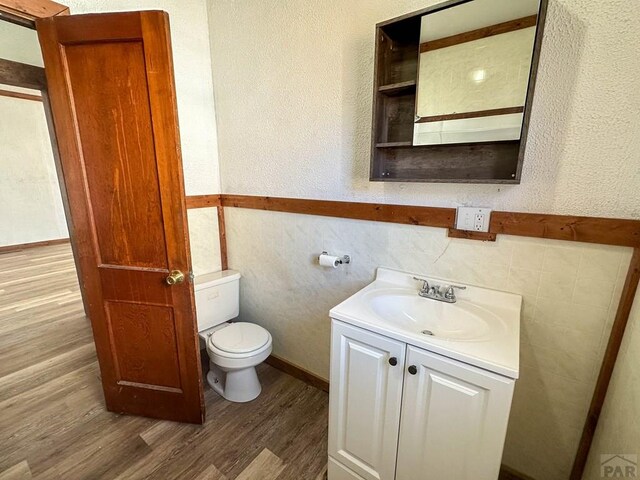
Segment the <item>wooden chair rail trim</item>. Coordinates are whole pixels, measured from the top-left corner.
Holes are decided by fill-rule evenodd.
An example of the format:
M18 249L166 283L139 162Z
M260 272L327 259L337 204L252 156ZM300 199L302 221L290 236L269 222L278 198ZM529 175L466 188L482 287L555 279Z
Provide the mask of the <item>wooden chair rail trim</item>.
M186 206L188 209L199 208L204 208L217 207L221 206L221 196L216 194L217 195L208 195L186 196Z
M202 206L216 206L255 209L313 215L445 228L454 228L456 210L452 208L431 207L322 200L221 194L186 198L188 208L198 208ZM527 213L493 211L489 233L531 237L629 247L636 248L640 247L640 220Z
M570 480L581 480L586 464L589 452L612 376L626 328L640 279L640 248L635 248L633 254L612 328L592 399L571 473Z
M2 89L0 89L0 97L5 97L21 99L43 102L42 96L38 95L34 95L21 92L14 91Z
M426 42L420 44L420 53L436 50L489 37L536 26L537 24L537 15L533 15L524 17L489 26L466 32Z
M432 207L419 207L400 205L366 203L302 199L237 195L226 195L222 196L222 205L226 207L244 208L333 217L396 223L440 227L445 228L452 227L455 219L455 209Z

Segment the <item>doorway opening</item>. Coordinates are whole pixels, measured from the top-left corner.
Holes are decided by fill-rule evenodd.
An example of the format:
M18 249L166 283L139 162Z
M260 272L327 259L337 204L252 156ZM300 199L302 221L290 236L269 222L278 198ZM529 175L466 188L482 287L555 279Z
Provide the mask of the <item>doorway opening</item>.
M46 92L40 80L44 78L43 63L36 31L15 23L0 20L0 107L0 244L0 384L0 402L27 393L32 386L47 382L51 377L69 374L81 360L86 363L97 362L90 323L85 314L54 158L54 146L50 137L45 110Z
M59 184L77 274L79 290L69 292L76 300L80 296L91 326L106 411L195 423L204 422L204 402L198 344L193 285L190 275L191 266L170 37L167 13L159 11L142 11L79 15L70 15L67 8L54 3L57 13L45 14L30 3L23 7L0 2L0 18L37 31L31 42L41 50L41 65L0 58L0 83L13 88L11 99L19 95L37 96L20 89L40 90ZM7 15L17 8L27 9L27 23ZM20 213L18 219L36 217ZM67 276L56 283L66 285ZM170 281L179 273L180 281Z

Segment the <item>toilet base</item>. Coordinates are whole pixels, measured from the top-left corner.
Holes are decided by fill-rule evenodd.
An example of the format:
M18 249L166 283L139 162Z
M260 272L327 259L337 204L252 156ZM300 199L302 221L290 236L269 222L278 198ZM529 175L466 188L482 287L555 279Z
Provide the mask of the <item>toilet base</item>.
M227 400L234 402L242 403L251 401L258 397L261 392L261 385L259 381L255 367L251 367L234 370L221 368L210 361L210 369L207 375L207 381L213 390Z

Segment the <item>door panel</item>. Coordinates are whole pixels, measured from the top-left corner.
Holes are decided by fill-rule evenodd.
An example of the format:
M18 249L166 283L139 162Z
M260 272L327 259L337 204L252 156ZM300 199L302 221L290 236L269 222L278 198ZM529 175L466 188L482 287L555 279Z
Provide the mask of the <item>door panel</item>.
M83 161L90 205L97 220L94 225L101 263L128 266L168 268L158 174L155 160L148 87L145 72L143 43L139 42L70 45L65 50L68 79L74 100L77 125L81 139L81 156L91 161ZM142 243L139 238L147 238Z
M202 423L204 410L193 287L190 281L169 287L164 281L171 270L181 270L186 274L191 270L171 52L167 15L163 12L131 12L126 13L57 17L38 20L37 27L43 53L54 126L60 154L60 169L66 188L70 217L75 233L75 245L100 365L107 408L113 411L188 422Z
M405 375L397 470L397 480L439 480L443 478L454 478L460 480L496 480L498 476L511 401L515 381L409 346L406 365L417 367L417 373Z
M394 479L402 388L402 379L405 351L404 343L332 320L330 411L329 428L329 456L368 480L390 480ZM388 360L393 357L398 361L393 367Z
M163 306L156 306L125 302L105 302L110 333L113 339L113 357L118 370L118 376L122 381L139 384L146 384L179 389L181 385L179 373L179 353L175 346L176 328L173 309ZM156 367L163 363L171 367L160 369Z

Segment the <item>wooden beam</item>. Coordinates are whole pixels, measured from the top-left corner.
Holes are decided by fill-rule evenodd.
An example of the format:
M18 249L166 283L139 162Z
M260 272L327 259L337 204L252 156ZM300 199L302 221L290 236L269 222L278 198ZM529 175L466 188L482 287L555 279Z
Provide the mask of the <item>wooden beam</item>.
M219 238L221 261L221 270L227 270L228 268L227 244L226 239L226 226L225 222L224 209L221 205L217 207L218 219L218 226Z
M470 31L426 42L420 44L420 53L436 50L489 37L536 26L537 24L537 15L533 15L524 17L493 25Z
M0 59L0 84L40 90L46 89L46 81L44 68L3 59Z
M10 90L0 89L0 96L8 97L13 98L29 100L42 102L43 100L41 95L34 95Z
M4 18L14 23L33 28L35 19L44 18L60 15L69 15L69 7L50 0L0 0L0 18Z
M524 106L517 106L515 107L510 107L476 111L466 112L420 117L414 123L426 123L442 121L484 117L520 113L524 112Z
M581 480L583 475L590 449L614 369L640 280L640 248L636 248L633 254L610 336L606 349L587 417L582 434L570 477L570 480Z
M205 208L216 207L221 206L220 195L216 194L214 195L204 195L190 196L186 196L186 205L188 209L197 208Z

